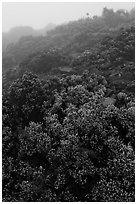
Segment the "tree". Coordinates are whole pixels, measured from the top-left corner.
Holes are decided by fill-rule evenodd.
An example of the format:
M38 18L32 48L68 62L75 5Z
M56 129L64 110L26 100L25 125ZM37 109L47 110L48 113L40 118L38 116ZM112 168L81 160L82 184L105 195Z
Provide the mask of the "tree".
M24 75L22 78L14 82L10 88L8 93L4 95L3 142L3 201L52 202L73 202L71 201L80 202L125 201L134 201L134 137L135 133L133 108L135 104L130 100L126 102L126 106L122 105L108 104L104 107L103 103L106 98L107 88L107 82L104 77L86 72L79 76L69 76L55 77L43 82L35 75L29 73ZM40 121L37 117L35 122L30 116L37 107L42 116ZM15 123L15 119L12 119L10 113L11 108L16 112L12 114L20 122ZM125 93L119 93L116 100L126 98ZM18 115L20 109L23 115ZM22 96L26 97L24 102ZM29 111L24 113L24 110Z

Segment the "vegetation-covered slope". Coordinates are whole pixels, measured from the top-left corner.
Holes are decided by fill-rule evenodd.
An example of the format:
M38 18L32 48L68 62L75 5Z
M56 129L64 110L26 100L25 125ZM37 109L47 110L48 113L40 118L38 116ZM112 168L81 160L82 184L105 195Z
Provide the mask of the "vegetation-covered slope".
M85 49L89 49L95 47L97 43L107 35L109 34L113 36L116 34L120 27L128 27L134 25L135 21L134 10L132 10L129 13L122 10L115 12L106 8L103 11L102 16L98 17L97 15L92 18L87 18L81 19L77 21L71 22L65 25L58 26L53 30L48 32L46 37L25 37L21 39L16 45L10 46L7 50L3 52L3 59L9 61L10 66L16 65L26 58L30 54L41 51L44 49L48 49L53 48L51 49L63 48L64 52L68 55L74 56L81 52L85 51ZM3 66L3 70L9 66L4 63Z
M15 45L10 47L3 54L3 129L2 142L3 160L2 164L3 168L3 201L10 202L80 202L131 202L135 201L135 104L134 92L135 84L135 40L134 9L129 13L122 11L114 12L105 8L101 17L88 18L57 27L55 30L49 32L46 37L24 37Z
M4 50L7 49L5 48L10 49L10 45L11 46L19 41L19 39L25 36L45 36L47 32L48 31L56 27L55 26L54 24L49 24L43 29L35 30L31 27L27 26L21 26L13 28L9 31L7 32L3 32L2 35L2 49ZM9 48L6 47L9 46Z
M69 74L81 74L84 70L88 70L92 73L100 74L106 77L108 81L115 90L116 92L123 91L134 94L134 90L135 86L134 87L135 75L135 29L133 25L127 29L120 29L115 37L108 35L102 40L98 42L98 45L94 48L85 51L78 55L73 56L68 56L63 49L51 49L35 53L27 57L24 61L20 63L20 65L14 68L8 69L5 73L3 79L4 88L8 80L11 84L11 81L22 75L26 71L31 71L40 75L43 77L46 77L46 75L50 75ZM6 61L8 59L3 59L3 64L10 63Z

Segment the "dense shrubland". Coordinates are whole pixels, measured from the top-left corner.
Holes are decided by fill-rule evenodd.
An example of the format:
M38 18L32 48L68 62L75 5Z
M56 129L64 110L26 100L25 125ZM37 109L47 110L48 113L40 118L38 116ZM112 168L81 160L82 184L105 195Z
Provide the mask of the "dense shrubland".
M135 86L134 82L135 74L135 41L134 10L128 13L122 10L116 12L105 8L101 17L94 16L64 25L56 27L56 29L49 32L46 37L24 37L15 45L10 45L7 50L3 55L3 123L2 146L3 160L2 164L3 170L3 201L34 202L62 202L80 202L84 201L91 202L131 202L135 200L135 168L134 164L135 156L135 107L134 90Z
M44 81L40 80L37 76L30 73L25 73L22 78L14 81L7 92L3 97L3 201L124 201L134 201L134 110L134 102L126 94L122 93L117 94L116 99L108 103L106 95L108 87L107 82L104 77L86 72L82 75L76 76L76 75L60 77L51 77L51 79Z

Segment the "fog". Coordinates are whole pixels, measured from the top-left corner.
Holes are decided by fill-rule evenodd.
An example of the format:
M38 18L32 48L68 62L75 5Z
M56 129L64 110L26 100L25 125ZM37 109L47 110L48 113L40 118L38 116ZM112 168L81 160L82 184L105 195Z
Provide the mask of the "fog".
M90 3L83 2L77 3L71 2L49 3L48 2L42 3L16 3L18 2L12 3L7 2L2 4L2 28L3 32L7 31L13 27L18 26L30 26L36 29L39 29L44 27L45 26L49 23L61 24L72 20L76 20L80 18L86 17L86 13L89 13L91 17L95 15L101 15L103 7L112 8L115 10L122 9L129 10L133 8L134 7L134 3L133 2L127 3L121 3L117 2L113 3L101 2L94 3L88 2Z

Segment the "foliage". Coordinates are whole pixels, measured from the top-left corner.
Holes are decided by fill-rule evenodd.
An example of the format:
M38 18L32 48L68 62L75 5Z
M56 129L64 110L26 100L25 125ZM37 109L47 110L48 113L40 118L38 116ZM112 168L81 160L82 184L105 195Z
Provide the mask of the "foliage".
M83 70L83 67L87 69L91 71L89 72L96 72L100 71L107 79L111 84L111 87L115 86L117 92L118 91L130 92L134 93L135 67L135 27L131 27L127 29L120 29L118 34L114 37L109 36L109 35L102 40L95 49L85 50L82 54L77 57L74 58L72 62L72 66L76 68L75 69L79 70Z
M51 72L53 68L58 68L56 67L64 66L69 64L69 59L65 57L65 56L61 51L60 49L51 49L47 51L46 50L42 52L36 54L29 57L20 64L21 69L26 69L33 72L34 73L44 73Z
M22 78L15 81L12 84L9 88L8 94L4 97L3 102L3 115L11 115L10 119L7 119L8 123L11 123L9 127L13 127L18 124L22 126L25 126L29 121L33 121L38 122L36 121L41 121L42 117L41 110L42 101L44 100L44 91L42 88L41 82L40 81L36 75L33 75L30 73L26 74L24 74Z
M91 18L88 12L87 17L67 24L58 26L53 30L48 32L46 36L39 36L35 37L29 36L21 38L15 45L11 44L3 52L3 123L2 146L3 160L2 164L3 170L3 201L10 202L127 202L131 202L135 200L135 167L134 163L135 157L135 101L134 96L135 82L135 9L128 12L121 10L115 12L111 9L104 8L101 16L95 16Z
M81 75L77 76L76 75L56 77L51 77L46 80L40 80L36 75L29 73L25 73L22 78L15 81L10 87L8 91L4 93L3 98L3 201L34 202L74 202L80 202L85 201L89 202L110 201L118 201L122 202L127 201L134 201L135 196L134 193L134 136L134 103L125 93L120 93L115 96L115 103L104 106L103 103L107 96L108 88L108 84L104 77L86 72Z

